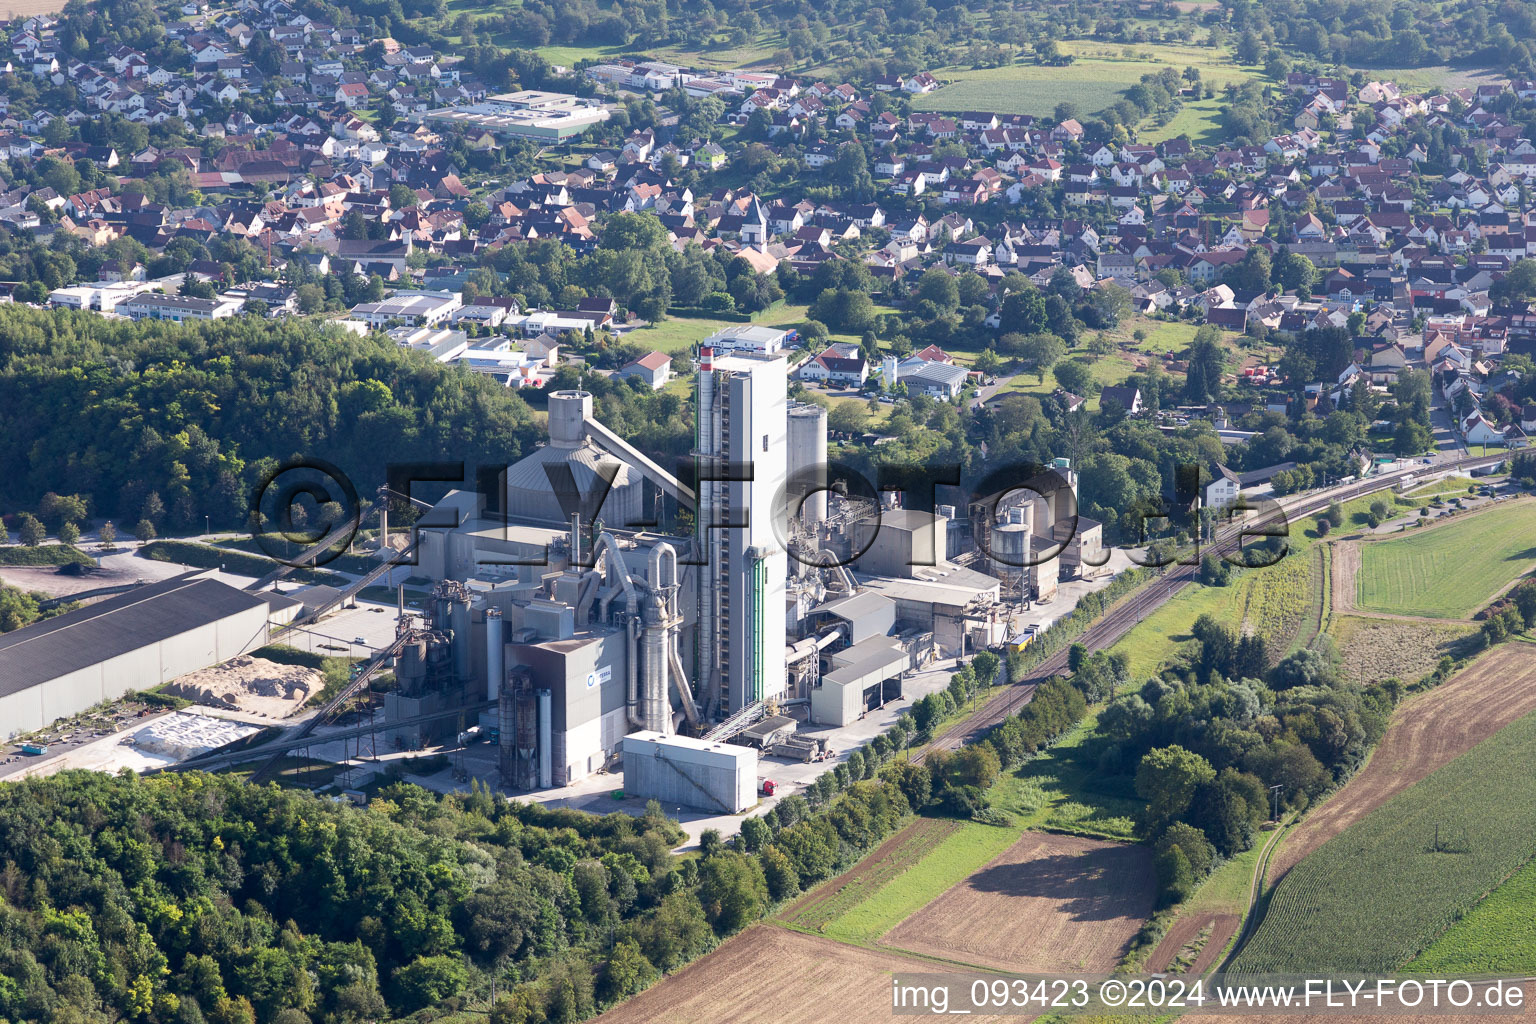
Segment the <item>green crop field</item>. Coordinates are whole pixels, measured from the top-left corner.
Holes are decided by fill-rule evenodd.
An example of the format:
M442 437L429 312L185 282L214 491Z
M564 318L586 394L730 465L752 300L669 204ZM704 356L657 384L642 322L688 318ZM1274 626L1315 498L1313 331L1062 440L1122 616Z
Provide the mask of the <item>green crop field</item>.
M1405 969L1415 974L1458 975L1536 973L1536 915L1531 912L1536 905L1536 861L1528 864L1444 933Z
M1389 974L1410 961L1536 853L1536 773L1529 768L1536 751L1536 714L1520 719L1386 803L1302 860L1284 876L1275 890L1260 925L1232 967L1240 973L1303 973L1317 969Z
M1051 114L1058 103L1071 101L1084 114L1096 112L1118 101L1124 90L1138 83L1143 75L1171 67L1178 72L1191 65L1201 70L1202 80L1220 88L1230 82L1241 82L1258 74L1257 70L1235 64L1225 51L1205 47L1143 44L1121 47L1094 41L1069 41L1060 43L1062 50L1079 58L1065 68L1028 63L995 68L943 70L935 74L945 86L933 93L914 98L913 107L920 110L951 111L977 110L1042 116Z
M1510 581L1536 563L1536 502L1521 500L1470 516L1463 521L1361 546L1361 566L1358 577L1358 606L1366 610L1444 618L1464 618L1485 604Z
M1000 827L965 821L903 871L877 885L864 888L857 898L847 902L836 916L818 922L817 933L837 940L870 947L883 935L937 897L1006 851L1021 835L1021 829Z

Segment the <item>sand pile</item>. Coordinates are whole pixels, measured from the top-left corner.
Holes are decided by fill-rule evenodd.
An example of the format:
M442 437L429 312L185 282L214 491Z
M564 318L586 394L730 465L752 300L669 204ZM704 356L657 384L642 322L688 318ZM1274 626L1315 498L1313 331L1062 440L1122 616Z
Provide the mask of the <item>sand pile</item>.
M260 731L260 727L187 712L180 712L163 717L132 735L133 745L147 752L167 756L179 761L207 753Z
M261 715L272 718L285 718L299 710L311 694L323 689L323 676L318 670L302 666L282 664L250 656L241 656L221 665L182 676L166 686L164 692L202 704Z

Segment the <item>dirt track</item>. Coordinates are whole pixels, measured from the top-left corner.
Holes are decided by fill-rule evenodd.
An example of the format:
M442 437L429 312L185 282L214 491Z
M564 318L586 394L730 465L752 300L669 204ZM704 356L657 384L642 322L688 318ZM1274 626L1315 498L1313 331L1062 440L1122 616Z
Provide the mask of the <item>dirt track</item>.
M1153 910L1155 881L1148 847L1028 832L1005 853L901 923L881 940L883 945L920 954L1010 971L1084 973L1109 972L1116 966L1130 940Z
M1536 707L1536 648L1520 642L1511 642L1486 655L1445 684L1412 700L1397 712L1368 765L1331 798L1309 814L1284 841L1270 864L1269 879L1271 885L1306 855L1397 794Z
M1237 915L1208 912L1182 915L1148 958L1146 964L1146 972L1153 973L1168 971L1173 961L1184 947L1195 940L1208 925L1212 931L1194 961L1181 972L1192 977L1201 975L1213 965L1239 927L1242 919Z
M1358 541L1340 541L1332 544L1330 571L1331 575L1330 588L1333 612L1345 613L1354 611L1358 572L1361 561Z
M600 1024L843 1024L885 1024L893 1019L891 975L896 972L945 973L945 967L914 958L860 948L770 925L759 925L732 939L707 956L597 1019ZM1012 1024L1024 1024L1031 1016L968 1015L965 1020Z

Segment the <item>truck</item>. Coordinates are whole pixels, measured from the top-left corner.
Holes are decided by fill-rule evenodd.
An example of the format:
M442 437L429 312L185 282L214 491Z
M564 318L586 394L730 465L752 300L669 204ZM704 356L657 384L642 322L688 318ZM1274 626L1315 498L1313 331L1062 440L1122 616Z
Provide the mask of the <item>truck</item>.
M774 795L776 790L776 782L771 779L762 780L761 787L761 795L770 797Z
M21 752L27 755L45 755L48 751L48 747L46 744L34 743L29 742L22 745Z

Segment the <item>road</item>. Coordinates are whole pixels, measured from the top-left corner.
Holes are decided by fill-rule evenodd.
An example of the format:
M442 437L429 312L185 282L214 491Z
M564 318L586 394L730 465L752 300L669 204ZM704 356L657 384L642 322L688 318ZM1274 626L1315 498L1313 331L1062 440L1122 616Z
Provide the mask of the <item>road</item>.
M996 383L979 388L976 396L970 403L971 409L978 409L982 407L998 393L1009 386L1015 377L1022 376L1022 372L996 377Z
M1199 565L1166 565L1163 573L1095 622L1076 640L1091 652L1109 648L1150 613L1156 610L1196 579ZM988 730L1029 703L1038 684L1066 670L1069 648L1062 648L1035 667L1026 679L1012 685L1013 692L992 701L962 728L956 729L928 744L927 750L952 750L982 737ZM1297 496L1279 503L1287 520L1313 515L1335 501L1344 502L1363 495L1389 489L1409 474L1474 468L1496 464L1509 456L1502 454L1461 458L1426 467L1420 464L1344 486ZM1229 529L1224 536L1209 545L1207 551L1218 555L1233 552L1246 531L1248 536L1259 526L1271 520L1265 517Z

